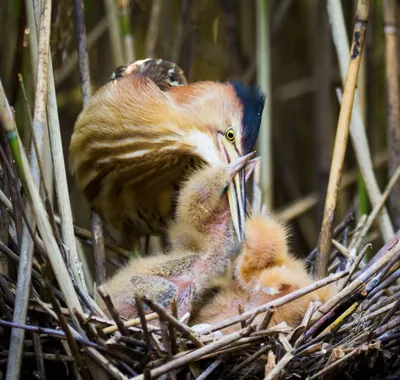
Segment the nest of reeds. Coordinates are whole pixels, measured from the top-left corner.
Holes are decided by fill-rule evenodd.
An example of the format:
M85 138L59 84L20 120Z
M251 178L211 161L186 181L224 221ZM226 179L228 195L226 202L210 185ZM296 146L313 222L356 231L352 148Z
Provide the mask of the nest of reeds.
M196 332L187 325L187 319L178 320L176 310L167 310L148 299L136 299L140 317L130 320L122 320L107 294L101 294L112 318L106 318L89 294L84 281L75 243L75 235L85 239L93 237L90 233L73 227L66 184L59 129L52 73L48 69L50 7L43 7L41 14L38 65L38 72L33 116L26 102L26 113L32 129L33 146L30 163L19 139L12 111L0 83L0 117L2 125L0 148L2 172L0 198L0 246L2 269L7 267L9 275L0 273L0 372L10 379L20 378L135 379L167 378L226 379L246 378L253 379L303 378L400 379L400 289L399 285L400 233L391 238L366 265L363 258L370 246L363 244L367 233L383 206L400 175L400 168L396 171L383 194L368 217L361 218L356 227L349 216L333 230L333 215L327 212L322 235L329 237L328 244L318 246L326 251L324 257L329 266L329 275L306 287ZM288 326L285 322L269 327L270 320L279 307L333 282L338 292L324 304L310 303L299 326ZM60 217L55 216L46 189L43 164L36 156L41 156L46 120L46 106ZM89 98L87 62L84 45L83 8L78 6L76 11L84 103ZM354 67L359 64L365 30L363 16L358 10L353 53L349 77L354 76ZM349 96L354 96L355 81L348 80L345 89L342 110L349 110L352 106ZM103 244L98 222L94 221L93 238L95 249L101 251ZM331 172L332 182L338 186L343 164L336 149L333 160L339 162L337 173ZM315 249L308 257L311 272L317 257L317 269L322 267ZM237 324L240 330L224 336L224 328ZM327 204L336 204L337 193L330 193L328 188ZM349 121L343 119L338 128L348 131ZM263 314L262 322L257 326L252 325L255 317ZM115 251L122 252L118 247L107 246ZM153 311L145 315L144 307ZM360 8L369 2L359 2ZM42 196L37 188L42 184ZM12 271L18 267L18 277ZM31 32L36 34L31 22Z
M124 379L159 378L221 378L232 379L321 378L332 375L356 379L397 378L400 374L400 362L398 358L400 347L400 289L397 283L400 273L396 265L400 257L400 233L389 243L384 245L368 265L363 264L363 256L371 246L360 247L360 237L366 230L366 217L350 230L351 239L346 247L339 243L343 234L347 236L352 219L349 215L335 229L334 247L330 259L329 276L311 285L197 332L187 326L186 319L178 320L174 308L167 310L148 299L137 300L139 317L128 321L121 319L106 294L102 295L113 319L103 318L89 298L75 285L82 310L73 309L73 316L68 309L65 295L56 284L46 255L40 256L40 239L35 242L39 253L33 267L27 322L23 324L12 323L13 312L19 307L15 303L16 284L4 274L0 276L0 298L2 346L0 370L4 373L14 360L7 349L13 336L12 331L26 331L21 349L22 363L21 378L54 378L92 378L97 374L106 378ZM279 307L329 283L336 283L337 293L326 303L311 302L300 325L292 328L284 322L269 328L269 321ZM20 264L21 253L11 237L8 245L0 244L1 252L13 263ZM224 328L234 324L240 325L240 330L228 335L220 335ZM262 322L256 327L249 325L260 314L264 315ZM312 269L315 251L307 258ZM144 305L153 310L150 315L143 312ZM10 232L16 226L9 217ZM3 205L14 211L12 206L3 200ZM6 159L6 167L11 163Z

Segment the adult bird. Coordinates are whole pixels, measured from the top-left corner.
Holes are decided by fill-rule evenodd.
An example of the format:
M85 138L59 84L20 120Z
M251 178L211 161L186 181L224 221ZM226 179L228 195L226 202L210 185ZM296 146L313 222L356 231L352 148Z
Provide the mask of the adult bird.
M95 93L76 121L70 145L70 166L79 187L90 204L102 217L113 237L120 242L135 243L140 236L162 234L174 212L174 204L181 182L194 169L205 164L211 166L232 161L250 152L254 145L259 131L265 97L259 89L247 87L236 81L222 82L202 81L188 84L182 70L174 64L160 59L146 59L119 67L104 86ZM239 241L243 240L245 211L244 170L234 178L234 185L229 188L229 204L232 219Z

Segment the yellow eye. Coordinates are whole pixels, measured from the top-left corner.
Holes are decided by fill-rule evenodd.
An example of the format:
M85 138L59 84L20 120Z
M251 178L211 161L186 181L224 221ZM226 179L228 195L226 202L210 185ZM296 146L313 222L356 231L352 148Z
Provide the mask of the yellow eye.
M236 140L236 135L234 129L231 127L229 127L225 132L225 136L228 141L232 143L234 143Z

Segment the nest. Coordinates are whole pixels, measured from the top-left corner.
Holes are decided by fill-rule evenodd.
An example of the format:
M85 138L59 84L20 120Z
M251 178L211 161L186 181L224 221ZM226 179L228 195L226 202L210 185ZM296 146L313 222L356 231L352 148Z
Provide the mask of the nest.
M21 378L79 378L88 379L96 377L122 379L180 378L213 379L279 379L303 378L315 379L333 375L355 379L396 378L400 377L400 320L399 305L400 287L397 283L400 273L396 265L400 257L400 233L382 248L366 266L362 260L370 245L360 246L372 220L363 218L350 234L352 238L346 247L338 242L343 235L348 236L352 218L348 215L335 230L330 259L329 276L299 290L198 331L190 328L185 317L178 321L175 305L168 310L149 299L136 299L140 317L130 320L122 320L107 293L99 292L113 319L107 319L82 286L73 280L80 269L68 257L69 253L57 235L58 229L55 225L46 239L42 229L42 240L33 233L33 222L30 227L34 242L36 257L33 262L32 279L26 323L22 324L13 322L13 315L21 315L21 305L16 303L16 287L23 287L26 276L18 277L18 284L4 274L0 275L1 345L0 371L13 370L18 356L9 354L8 347L20 337L23 341L17 354L22 355ZM282 306L321 287L335 282L338 291L324 306L317 302L311 302L299 326L288 326L285 322L269 327L273 314ZM2 211L14 216L6 218L9 231L8 244L0 243L0 249L10 263L25 267L14 232L17 227L18 216L26 220L30 210L17 200L15 205L2 195ZM11 157L4 147L0 150L11 183L18 187L16 173L11 166ZM56 253L47 248L50 239L60 243L57 248L66 261L59 261L57 265L64 265L66 272L54 266ZM70 275L73 292L80 308L75 307L58 271ZM42 228L41 209L31 203L38 226ZM240 330L225 336L224 328L235 324L240 325ZM27 179L22 177L31 199L35 195ZM315 249L307 259L312 271L316 253ZM258 326L250 325L260 313L264 316ZM58 218L49 212L50 219L57 223ZM145 308L151 309L152 314L145 314Z

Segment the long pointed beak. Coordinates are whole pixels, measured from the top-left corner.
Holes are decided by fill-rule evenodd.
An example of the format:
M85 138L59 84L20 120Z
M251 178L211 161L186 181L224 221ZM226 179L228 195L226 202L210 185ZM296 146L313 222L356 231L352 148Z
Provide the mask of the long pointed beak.
M251 175L255 169L258 163L260 162L261 158L262 157L257 157L248 161L245 167L245 182L247 183Z
M244 241L244 232L246 212L246 199L245 188L246 174L245 167L248 162L250 162L255 153L255 151L244 156L242 156L230 162L229 167L229 175L232 180L232 182L228 188L228 197L232 220L239 242ZM250 167L247 171L252 170Z

